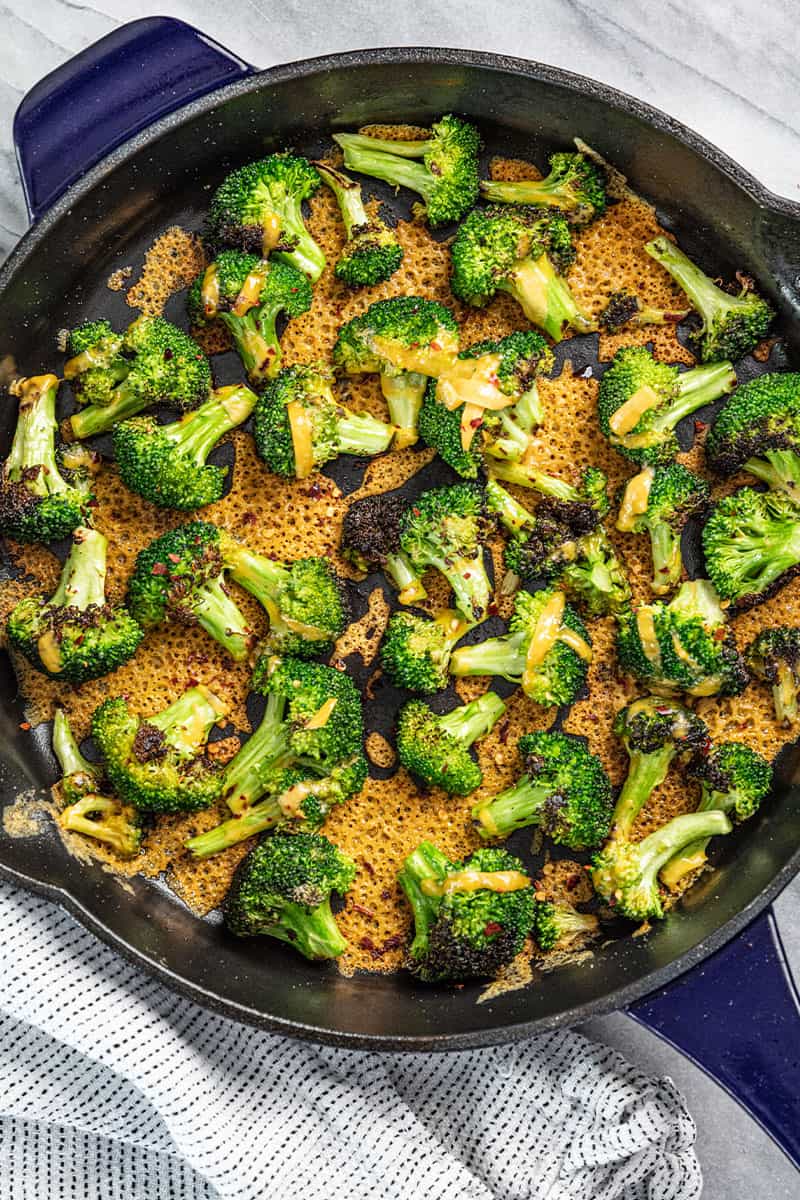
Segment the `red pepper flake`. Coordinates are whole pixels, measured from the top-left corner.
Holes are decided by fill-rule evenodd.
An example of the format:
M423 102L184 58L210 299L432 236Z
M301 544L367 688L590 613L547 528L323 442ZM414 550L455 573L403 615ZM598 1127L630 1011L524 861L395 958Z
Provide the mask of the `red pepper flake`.
M361 859L362 863L365 869L371 877L375 877L375 872L374 868L370 862L365 859Z
M487 614L490 616L494 616L498 615L499 609L498 605L495 601L491 601L487 608Z
M713 638L719 642L725 640L727 631L721 627L714 631Z
M708 427L708 423L696 418L695 417L694 424L694 428L696 433L700 433Z
M172 563L178 564L181 560L180 555L174 552L170 552L167 556Z
M324 493L323 490L318 482L314 482L310 486L307 493L310 498L314 500L320 499Z
M498 734L499 740L502 745L506 745L509 734L510 728L510 720L504 719L498 727Z
M471 428L476 429L480 427L482 423L483 417L477 417L473 419L469 423Z
M29 731L31 727L30 722L24 721L19 724L19 728L24 731Z
M359 943L360 948L366 950L374 956L377 948L374 942L370 937L365 935L360 938Z
M168 569L164 563L155 563L151 570L151 574L155 576L162 576L168 574Z
M412 510L413 515L417 516L421 516L421 511L418 507L414 506Z
M565 882L565 886L569 891L573 891L579 884L581 877L579 874L573 874Z
M196 677L188 676L186 681L185 688L194 687L198 686L199 681Z
M503 931L503 926L496 922L488 922L484 927L483 931L484 935L488 937Z
M243 515L243 519L244 523L251 525L255 525L257 522L257 516L255 512L251 511L246 511Z
M352 908L357 912L369 918L374 920L376 919L376 915L373 910L352 900Z
M171 348L166 348L163 353L163 357L165 361L170 361L173 357L173 352Z
M330 665L340 672L344 672L347 670L346 663L341 659L335 659Z
M432 350L438 351L442 348L441 344L437 341L431 341L430 346Z

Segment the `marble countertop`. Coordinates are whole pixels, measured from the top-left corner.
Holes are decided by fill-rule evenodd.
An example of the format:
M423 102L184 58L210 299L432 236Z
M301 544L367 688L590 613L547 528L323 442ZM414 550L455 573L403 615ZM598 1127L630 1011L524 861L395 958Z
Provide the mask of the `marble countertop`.
M599 0L542 0L534 6L506 0L488 5L482 0L432 0L410 20L408 8L387 4L376 18L374 5L355 0L303 4L282 0L279 21L269 0L199 0L165 3L118 0L78 3L73 0L7 0L0 9L3 36L0 42L0 259L26 229L27 219L15 165L11 131L12 114L26 90L53 68L124 21L165 12L193 24L259 68L314 55L368 46L425 45L482 49L545 61L601 80L669 112L718 145L775 192L800 200L800 111L795 103L800 83L796 11L789 3L766 6L753 0L707 0L702 6L676 0L627 5ZM751 1119L693 1064L622 1014L594 1021L585 1032L616 1046L648 1072L671 1075L683 1090L698 1125L698 1148L706 1179L705 1200L725 1200L732 1195L756 1195L767 1200L792 1200L800 1191L798 1174ZM800 882L795 881L775 906L789 956L800 979Z

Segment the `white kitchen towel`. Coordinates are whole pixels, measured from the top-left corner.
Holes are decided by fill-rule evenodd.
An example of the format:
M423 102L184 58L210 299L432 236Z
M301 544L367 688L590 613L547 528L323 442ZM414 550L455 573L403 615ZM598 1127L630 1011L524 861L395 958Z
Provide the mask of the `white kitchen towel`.
M0 884L0 1200L336 1200L522 1200L696 1200L702 1189L692 1120L670 1080L648 1078L615 1052L570 1032L553 1032L511 1046L442 1055L390 1055L321 1047L254 1030L210 1013L184 1000L122 960L55 905Z

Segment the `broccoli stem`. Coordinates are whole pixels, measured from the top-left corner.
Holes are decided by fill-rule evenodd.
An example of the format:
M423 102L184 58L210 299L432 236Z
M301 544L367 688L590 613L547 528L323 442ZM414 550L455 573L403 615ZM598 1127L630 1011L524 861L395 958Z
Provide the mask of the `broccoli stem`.
M354 230L369 223L369 217L364 206L360 187L358 183L324 163L315 162L315 166L323 181L333 192L339 206L345 229L346 239L350 238Z
M511 181L485 180L481 181L481 194L484 199L494 202L525 204L566 208L576 207L570 200L569 192L564 189L562 177L551 174L541 180L519 180Z
M678 375L678 395L661 413L654 417L652 425L655 430L662 431L674 428L682 418L694 412L705 405L712 403L735 386L737 381L735 372L729 362L720 362L694 367Z
M244 809L241 813L227 820L207 831L186 841L185 846L196 859L204 859L220 853L232 846L269 829L273 829L283 817L283 812L276 797L270 797Z
M499 289L508 293L519 303L528 319L541 328L556 342L561 341L565 325L580 333L596 331L597 325L581 311L566 282L556 271L547 255L543 254L537 259L524 259L519 262L512 276L499 283Z
M513 534L517 534L530 526L532 522L532 515L505 489L494 479L494 478L490 478L486 484L485 493L488 507L498 518L505 528Z
M488 804L479 802L472 810L473 819L478 823L480 835L485 838L504 837L516 829L536 823L549 794L546 789L533 783L529 777L524 776L521 780L492 799Z
M504 701L495 693L490 691L477 699L439 718L440 729L468 747L491 730L506 708Z
M373 456L387 451L395 432L394 427L365 413L360 414L348 413L343 417L338 418L336 422L336 436L340 451L348 454Z
M272 307L263 305L251 309L242 316L222 310L216 315L229 331L249 379L254 384L266 382L277 376L282 360L282 353L276 327L277 316L281 310L279 306Z
M66 714L63 709L57 708L54 715L52 737L52 748L61 769L62 778L77 774L85 775L95 782L99 776L99 771L97 765L90 762L82 755L77 742L73 734Z
M118 800L97 794L89 793L60 812L58 819L59 824L68 831L80 833L107 844L121 857L133 857L139 850L139 832L127 817L123 808ZM90 819L98 816L99 820Z
M324 959L338 957L347 949L347 943L339 930L332 912L329 899L312 909L293 903L287 903L281 907L279 923L263 932L285 941L310 959Z
M423 163L408 160L423 157L426 151L427 142L388 142L356 135L337 135L335 139L344 151L346 168L377 178L395 187L404 187L419 194L427 204L438 182Z
M281 242L288 241L293 244L292 250L274 250L274 257L286 262L304 272L312 282L317 282L325 266L325 256L321 249L310 235L304 223L301 202L288 200L281 214Z
M704 866L707 860L706 850L711 838L707 836L684 846L681 852L670 858L661 871L661 879L667 887L674 888L684 878ZM704 787L702 797L696 811L698 813L717 811L728 814L735 806L736 800L734 792L722 793Z
M398 590L400 603L409 604L416 600L427 598L427 593L422 584L419 574L415 569L407 555L400 550L395 553L388 555L382 569Z
M482 560L482 551L473 558L450 558L446 559L431 558L430 565L438 569L445 577L453 590L455 607L469 621L480 621L485 616L491 597L491 589Z
M730 821L723 811L718 809L711 811L701 811L676 817L637 844L637 855L641 876L640 887L656 889L659 872L678 854L688 852L689 848L701 842L706 846L712 837L729 833L732 827Z
M679 532L674 531L667 521L655 521L650 523L649 528L653 565L652 591L657 595L668 594L679 581L682 571L681 542Z
M400 157L413 159L422 158L427 154L434 144L431 139L408 140L375 138L364 134L343 134L334 134L334 139L343 150L362 150L368 152L377 151Z
M244 661L248 656L253 640L252 633L245 623L244 618L235 602L227 595L221 579L217 578L204 584L195 590L192 611L199 625L217 641L235 661Z
M66 491L69 485L60 473L55 452L55 440L57 429L55 410L58 380L54 374L21 381L16 388L20 398L18 419L11 448L4 468L6 476L10 481L19 482L25 471L37 472L26 479L26 487L33 495L42 496Z
M798 681L791 665L785 662L778 662L776 666L777 680L772 689L776 718L781 724L790 725L796 723L798 716Z
M410 952L412 959L424 955L428 948L428 931L435 918L441 902L438 897L427 895L420 886L424 879L433 878L441 882L451 870L451 864L444 854L430 842L422 842L405 860L398 876L398 881L412 909L415 934L410 946Z
M685 293L703 320L705 328L721 313L749 307L748 302L739 297L731 295L720 288L692 262L676 244L663 237L658 237L646 246L647 252L662 265Z
M427 384L427 376L414 372L403 372L397 375L380 374L380 380L382 392L387 402L392 423L397 427L396 444L398 448L405 448L418 441L417 428L419 414Z
M285 699L269 694L263 719L225 769L222 793L230 811L237 815L242 813L261 799L277 762L288 750L288 733L284 723ZM201 836L211 838L212 830Z
M491 472L493 478L498 478L506 482L533 489L544 495L567 502L582 502L584 498L575 487L558 478L547 474L531 466L512 461L498 461L492 463Z
M144 397L126 378L114 390L114 399L106 405L90 405L73 414L69 419L72 433L75 438L81 440L108 432L117 424L137 414L151 405L152 401L149 397Z
M629 770L616 804L612 821L611 838L627 839L640 812L652 793L665 779L676 752L675 746L671 741L655 752L645 753L631 750Z
M480 643L459 648L454 653L450 662L450 672L455 676L500 676L516 682L520 679L525 669L528 636L524 631L512 634L488 639Z
M180 448L184 455L191 459L198 467L204 466L208 456L222 436L245 421L253 410L257 397L248 387L239 386L221 388L208 400L173 424L160 427L163 436Z
M792 451L768 450L760 457L749 459L744 465L743 469L767 484L771 490L784 491L795 497L800 495L800 458Z
M147 724L154 726L163 733L165 741L180 755L188 759L195 757L203 751L210 731L224 713L223 705L205 686L199 685L189 689L172 704L154 716L147 717Z
M107 539L98 531L81 526L73 532L71 548L60 577L59 583L49 602L54 607L76 608L83 611L92 606L104 606L105 600L106 561Z

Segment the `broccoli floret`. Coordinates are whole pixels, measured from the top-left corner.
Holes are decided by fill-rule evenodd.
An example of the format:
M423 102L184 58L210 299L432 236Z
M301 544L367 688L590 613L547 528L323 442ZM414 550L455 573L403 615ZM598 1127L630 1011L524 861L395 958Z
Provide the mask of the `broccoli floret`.
M507 292L519 303L526 317L557 341L562 339L566 326L578 333L592 332L597 325L581 311L563 276L575 258L568 224L559 212L542 208L492 206L486 209L475 209L460 226L451 248L452 267L451 288L458 298L476 307L484 307L497 291Z
M579 485L573 485L557 477L548 475L529 464L499 461L491 463L491 476L513 485L533 489L548 499L547 515L569 525L576 535L593 530L608 512L607 477L599 468L587 467L582 471ZM505 509L510 507L506 498L508 494L499 488L490 501L508 530L515 532L504 516Z
M553 368L553 354L539 333L529 331L513 333L502 339L483 341L461 352L451 368L428 384L419 417L419 434L462 477L474 479L479 474L484 454L494 458L519 460L530 447L532 430L544 420L537 384L537 378Z
M55 446L57 429L55 405L59 382L54 374L16 380L10 390L19 400L18 418L12 445L0 476L0 533L21 542L30 543L54 541L66 537L77 527L86 523L92 499L89 476L82 462L76 460L76 470L64 472L57 459Z
M696 756L689 764L688 773L701 783L701 798L697 811L723 811L737 823L746 820L754 814L769 791L772 783L772 767L764 757L747 746L736 742L727 742L714 747L709 754ZM661 881L673 889L679 882L705 865L708 838L687 846L661 870Z
M800 571L800 512L789 496L772 492L762 493L750 488L743 488L721 500L713 509L702 535L707 571L720 596L741 612L765 601Z
M132 657L143 637L143 630L124 606L109 606L105 594L107 539L96 530L80 527L72 533L72 545L55 591L49 599L39 596L25 598L14 607L8 618L7 634L10 645L24 655L36 669L52 678L75 684L102 677L116 670Z
M712 282L673 242L662 236L644 246L647 253L664 267L686 295L702 319L702 325L694 338L697 354L702 362L720 362L724 360L735 360L749 353L767 335L775 314L773 309L753 288L749 280L743 284L739 295L731 295Z
M272 256L304 273L313 283L319 278L325 266L325 256L304 225L302 202L309 199L321 184L320 176L307 159L282 152L245 165L227 176L215 192L210 205L207 223L209 240L216 249L226 246L267 258Z
M454 676L499 676L520 684L525 695L543 705L566 705L573 702L584 686L591 654L591 639L579 616L566 602L563 592L547 589L532 594L522 591L516 595L508 634L457 649L451 657L450 670Z
M648 685L655 691L669 693L684 692L690 696L738 695L749 682L749 675L713 585L706 580L695 580L684 583L671 603L657 602L642 606L620 618L617 637L617 652L622 668Z
M497 202L556 207L571 224L584 225L603 215L606 207L606 174L602 167L581 153L569 152L556 152L549 157L550 173L540 180L503 181L481 180L480 187L483 198Z
M736 386L736 375L730 362L723 362L679 372L677 367L656 361L646 347L624 347L617 352L612 363L601 379L598 400L598 413L601 430L618 452L636 463L653 466L673 460L681 450L674 430L682 418L715 401Z
M472 744L490 731L505 711L505 704L494 692L487 692L483 696L444 715L436 715L422 700L411 700L404 705L398 716L397 747L399 761L413 775L427 785L439 787L450 794L467 795L480 785L483 773L468 751Z
M223 494L228 468L209 464L205 461L222 436L247 420L256 404L257 397L248 387L228 386L217 389L210 399L175 422L161 425L150 416L137 417L117 425L114 430L114 452L120 476L127 487L163 509L193 510L218 501Z
M303 479L341 454L372 456L387 451L394 434L393 427L365 413L354 414L333 395L333 374L323 363L285 367L259 399L256 409L254 433L257 451L272 472L280 476Z
M72 434L78 440L108 432L117 424L156 404L163 404L182 411L195 407L208 398L212 383L210 366L206 355L188 335L161 317L143 316L132 323L119 339L119 350L108 365L103 357L108 334L98 332L106 326L105 322L92 322L88 328L100 337L100 363L84 326L71 332L69 347L74 356L65 364L64 377L70 381L77 400L86 406L69 418Z
M627 326L641 327L647 325L677 324L686 318L690 310L667 310L657 309L642 303L637 295L622 288L610 295L606 306L599 318L599 324L609 335L618 333Z
M276 259L271 261L242 251L223 251L195 280L187 295L188 315L193 325L202 328L218 320L227 329L251 383L255 386L274 378L280 367L282 353L276 327L278 316L296 317L308 311L312 302L312 287L306 275L289 264Z
M543 954L555 950L565 950L578 941L582 942L596 935L599 928L598 918L592 914L581 913L568 903L543 900L536 898L532 926L533 937Z
M288 835L278 833L263 841L242 861L225 902L225 918L228 929L237 936L271 936L286 942L308 959L328 959L338 957L348 948L331 911L331 893L347 894L356 876L356 864L322 835L311 833Z
M623 838L612 839L594 859L592 882L597 893L620 915L635 921L664 917L663 901L658 879L659 873L668 861L694 842L729 833L733 827L724 812L713 811L677 816L639 843L632 843Z
M501 849L483 848L474 852L462 862L452 862L430 842L422 842L406 859L397 878L413 912L414 936L409 949L407 965L411 972L425 982L455 981L494 975L521 951L533 920L534 890L519 858Z
M341 549L344 558L360 571L367 572L380 568L398 589L400 603L409 604L426 597L420 574L400 547L400 519L407 506L405 498L397 493L384 493L366 497L349 505L343 521Z
M53 749L61 769L60 791L65 804L58 814L58 824L62 829L87 836L108 845L119 858L132 858L140 851L142 838L141 818L133 807L103 793L104 782L101 767L84 759L76 742L63 709L56 709L53 726Z
M749 645L746 651L746 661L755 677L771 685L776 719L785 726L797 724L800 714L800 628L781 625L762 630Z
M650 537L653 566L652 592L657 595L667 595L679 582L684 571L681 550L681 535L688 520L703 513L709 505L710 488L706 482L678 462L655 467L645 467L639 474L628 481L620 506L616 528L623 532L648 533Z
M421 574L427 569L435 568L444 575L454 592L455 607L469 624L477 623L484 619L488 610L492 591L483 560L483 549L487 527L484 510L484 496L481 489L469 482L428 490L418 496L400 516L399 525L400 548L408 557L415 571Z
M422 198L428 223L433 228L458 221L472 206L478 197L478 158L479 136L474 126L448 113L432 125L429 138L416 141L375 138L359 134L335 134L334 139L344 152L344 164L347 169L381 180L395 187L405 187L415 192Z
M381 649L381 666L394 685L416 692L431 694L446 688L449 680L448 667L453 648L469 627L454 610L443 610L433 618L402 612L394 613L388 622Z
M649 696L630 703L616 714L613 731L621 740L630 760L628 773L616 803L612 823L612 839L627 840L641 810L654 790L663 782L673 761L677 758L691 754L708 745L708 731L706 725L696 714L674 701L653 696Z
M334 268L335 275L351 287L373 286L390 278L398 269L405 254L394 232L378 217L370 217L365 209L360 185L353 179L323 162L314 162L323 182L331 189L338 203L345 229L345 244Z
M514 830L535 824L556 842L579 850L599 845L607 836L613 807L611 785L600 760L589 751L581 739L560 732L550 731L523 735L518 741L518 750L526 771L518 782L489 801L479 802L471 811L481 836L487 838L507 837Z
M705 445L706 458L710 467L721 475L728 477L743 469L764 482L772 489L785 491L796 503L800 496L800 373L774 373L761 376L739 387L722 409L708 434Z
M347 374L378 373L393 424L397 426L396 447L401 448L414 444L418 438L417 421L428 377L437 377L452 365L458 352L458 326L451 311L437 302L417 296L403 296L375 302L363 313L341 327L333 351L334 367Z
M219 798L222 786L222 769L207 757L206 747L211 728L225 716L226 709L221 700L202 685L187 689L172 705L153 716L143 717L136 714L125 697L107 698L92 715L92 736L104 759L106 773L113 788L123 802L143 811L160 812L194 811L208 807Z
M100 764L92 763L82 754L72 731L65 711L61 708L57 708L54 715L52 737L52 748L61 770L59 788L63 801L69 805L89 794L101 790L103 779L103 772Z

